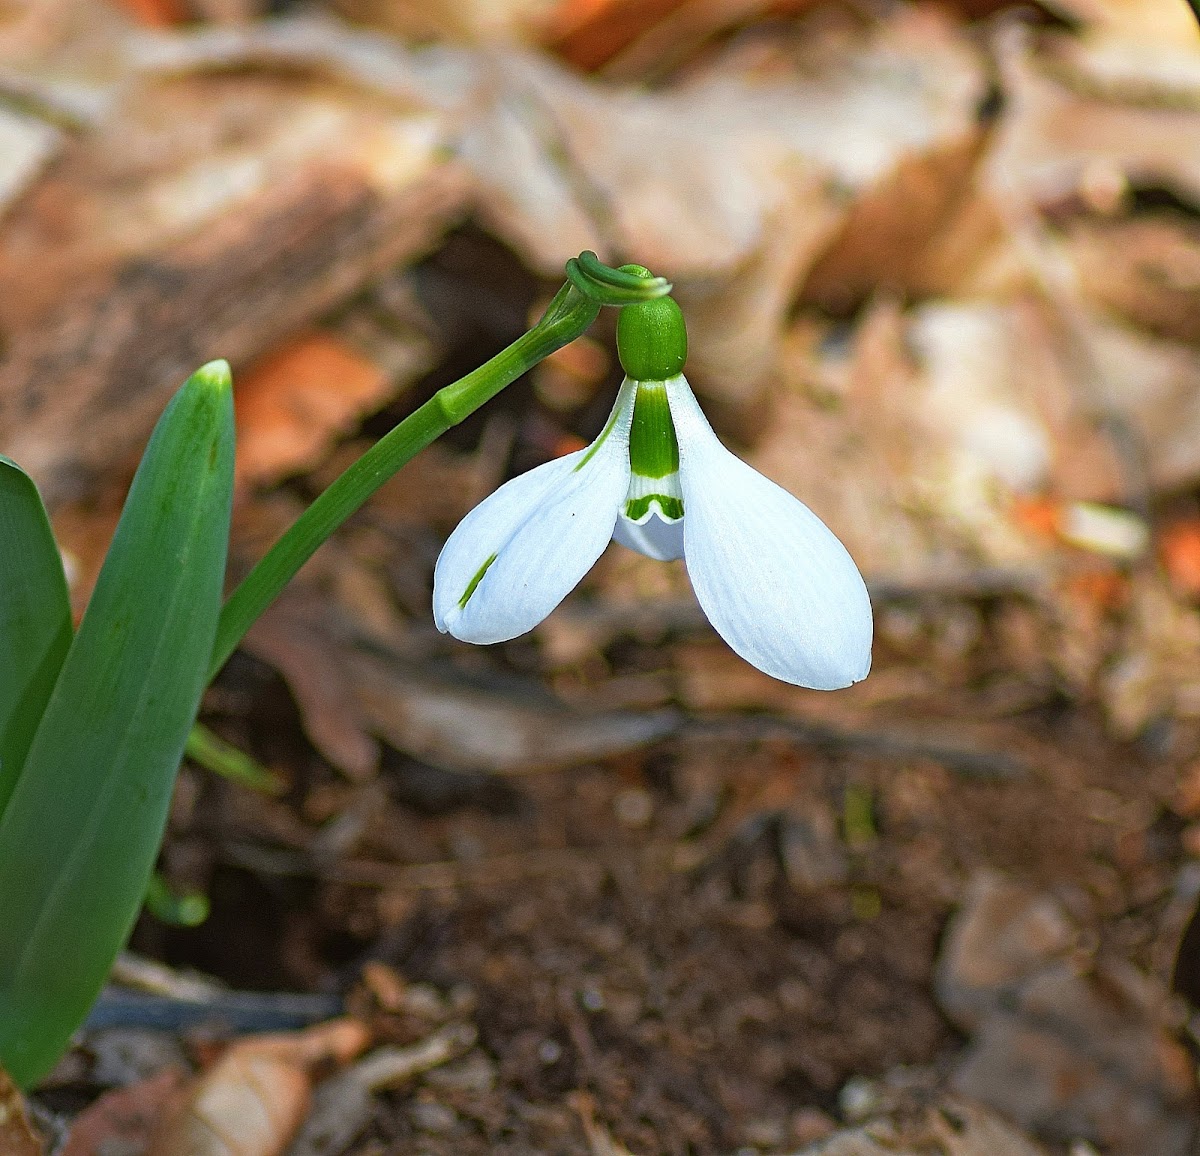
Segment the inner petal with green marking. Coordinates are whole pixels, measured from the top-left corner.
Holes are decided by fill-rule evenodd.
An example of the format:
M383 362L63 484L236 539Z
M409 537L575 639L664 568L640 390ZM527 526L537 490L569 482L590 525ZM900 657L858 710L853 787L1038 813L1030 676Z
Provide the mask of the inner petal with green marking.
M630 522L641 526L655 513L668 524L679 521L684 516L683 497L679 479L679 449L664 382L639 382L637 388L629 445L631 472L630 484L622 516Z

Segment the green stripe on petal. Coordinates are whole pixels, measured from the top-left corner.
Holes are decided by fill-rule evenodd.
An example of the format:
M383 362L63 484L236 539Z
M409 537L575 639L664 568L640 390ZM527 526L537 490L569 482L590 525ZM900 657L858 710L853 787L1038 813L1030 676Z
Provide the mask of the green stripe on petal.
M624 514L627 519L639 524L648 518L654 510L667 522L675 522L682 519L684 511L682 499L668 495L651 494L627 501Z
M630 439L630 460L632 474L647 478L663 478L677 473L679 466L679 449L664 382L638 382Z
M497 553L492 553L485 561L469 582L463 594L458 602L459 608L465 608L489 568L496 561Z
M605 443L621 415L621 409L619 401L610 416L604 428L594 441L587 449L574 468L574 472L579 472L588 464Z
M531 630L574 588L607 546L628 494L630 478L628 442L636 384L626 381L617 397L611 421L592 447L561 457L508 481L464 518L447 542L434 569L433 615L438 629L470 643L503 642ZM482 573L480 562L495 555Z

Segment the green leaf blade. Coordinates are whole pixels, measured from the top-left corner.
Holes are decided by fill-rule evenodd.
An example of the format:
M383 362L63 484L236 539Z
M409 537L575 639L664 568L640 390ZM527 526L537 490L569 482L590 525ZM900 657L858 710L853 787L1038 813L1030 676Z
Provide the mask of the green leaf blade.
M220 606L229 530L233 469L233 411L228 366L214 362L191 376L166 409L148 445L84 619L67 655L0 825L0 1060L20 1086L29 1086L48 1071L82 1022L141 907L161 839L180 758L202 694Z
M0 454L0 815L10 797L71 641L72 627L67 585L60 556L43 503L31 478L15 463Z

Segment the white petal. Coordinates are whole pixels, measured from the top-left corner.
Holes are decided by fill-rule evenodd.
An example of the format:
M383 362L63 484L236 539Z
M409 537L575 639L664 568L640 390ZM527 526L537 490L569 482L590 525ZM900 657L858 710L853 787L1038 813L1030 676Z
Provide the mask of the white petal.
M613 537L620 544L655 560L666 561L682 558L684 554L684 529L683 520L668 522L658 516L654 511L642 524L633 523L623 516L618 518L614 530Z
M685 380L680 376L666 384L680 450L680 474L684 498L685 562L699 602L716 630L739 655L768 674L789 683L819 689L838 689L865 678L871 666L872 611L865 585L853 560L837 538L807 507L724 448L708 424Z
M501 642L527 632L543 620L581 580L608 544L629 484L629 430L632 417L633 385L623 386L606 430L590 447L543 465L507 482L465 517L448 540L438 560L434 577L434 620L439 629L465 641L481 643ZM463 606L463 598L474 582L474 588Z

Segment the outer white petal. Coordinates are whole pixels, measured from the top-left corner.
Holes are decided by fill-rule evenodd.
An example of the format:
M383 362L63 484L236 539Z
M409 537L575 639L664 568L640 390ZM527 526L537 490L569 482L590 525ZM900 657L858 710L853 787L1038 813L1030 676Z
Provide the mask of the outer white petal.
M680 451L680 476L684 498L685 562L699 602L716 630L739 655L763 671L788 683L819 689L840 689L864 678L870 670L873 614L860 572L839 540L806 506L725 449L714 434L682 375L666 384Z
M681 558L684 554L684 530L683 521L667 522L655 512L642 524L633 523L623 516L618 518L614 530L613 537L620 544L658 561L667 561Z
M629 431L632 418L633 386L625 385L620 393L606 432L592 446L543 465L506 483L468 514L447 541L435 567L433 605L436 626L465 641L481 643L502 642L527 632L543 620L581 580L607 546L629 484ZM489 558L495 556L463 607L459 602Z

